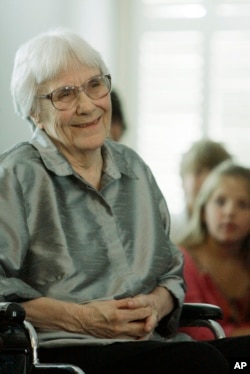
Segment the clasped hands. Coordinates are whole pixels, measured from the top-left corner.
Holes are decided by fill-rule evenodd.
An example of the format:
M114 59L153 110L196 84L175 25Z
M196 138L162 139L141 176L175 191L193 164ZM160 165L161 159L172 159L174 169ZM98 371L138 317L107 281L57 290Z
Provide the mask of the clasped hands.
M173 299L168 290L162 287L157 287L153 292L147 295L138 295L132 298L128 298L117 300L94 301L84 305L79 308L77 318L81 325L83 333L101 338L110 338L142 340L147 340L153 332L159 321L162 317L170 312L173 308Z

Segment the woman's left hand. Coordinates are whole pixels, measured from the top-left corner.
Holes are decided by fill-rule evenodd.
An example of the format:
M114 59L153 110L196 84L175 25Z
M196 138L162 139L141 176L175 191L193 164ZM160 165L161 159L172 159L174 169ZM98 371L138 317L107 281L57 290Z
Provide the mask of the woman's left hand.
M151 293L146 295L142 294L135 296L129 303L129 308L134 309L145 307L150 307L151 312L145 320L144 330L148 333L147 338L149 338L155 328L158 324L158 323L164 316L169 314L173 310L174 306L174 302L172 294L166 288L158 286ZM145 340L145 336L143 339Z

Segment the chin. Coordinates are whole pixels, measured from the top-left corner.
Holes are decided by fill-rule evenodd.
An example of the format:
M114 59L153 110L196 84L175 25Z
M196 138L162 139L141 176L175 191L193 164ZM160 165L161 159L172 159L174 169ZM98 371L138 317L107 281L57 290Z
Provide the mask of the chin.
M101 148L105 141L106 137L101 136L103 137L98 136L100 137L94 137L79 143L75 146L78 149L82 151L87 151L94 150L100 148Z

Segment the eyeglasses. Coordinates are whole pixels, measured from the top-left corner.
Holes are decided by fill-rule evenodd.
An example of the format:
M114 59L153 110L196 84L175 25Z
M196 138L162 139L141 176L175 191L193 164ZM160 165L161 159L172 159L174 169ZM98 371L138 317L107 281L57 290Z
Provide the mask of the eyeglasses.
M107 75L98 75L91 78L84 83L80 86L67 86L58 88L48 94L38 96L39 99L46 99L50 100L52 104L56 109L61 111L70 109L74 107L80 92L82 91L90 98L95 100L100 99L106 96L111 90L111 77L108 73Z

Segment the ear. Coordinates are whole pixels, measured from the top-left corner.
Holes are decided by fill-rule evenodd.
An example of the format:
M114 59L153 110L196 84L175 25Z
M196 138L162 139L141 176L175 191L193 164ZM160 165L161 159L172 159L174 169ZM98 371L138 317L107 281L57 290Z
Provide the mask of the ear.
M35 125L37 127L41 129L43 129L43 125L41 121L40 117L38 113L31 113L30 116L31 119Z

